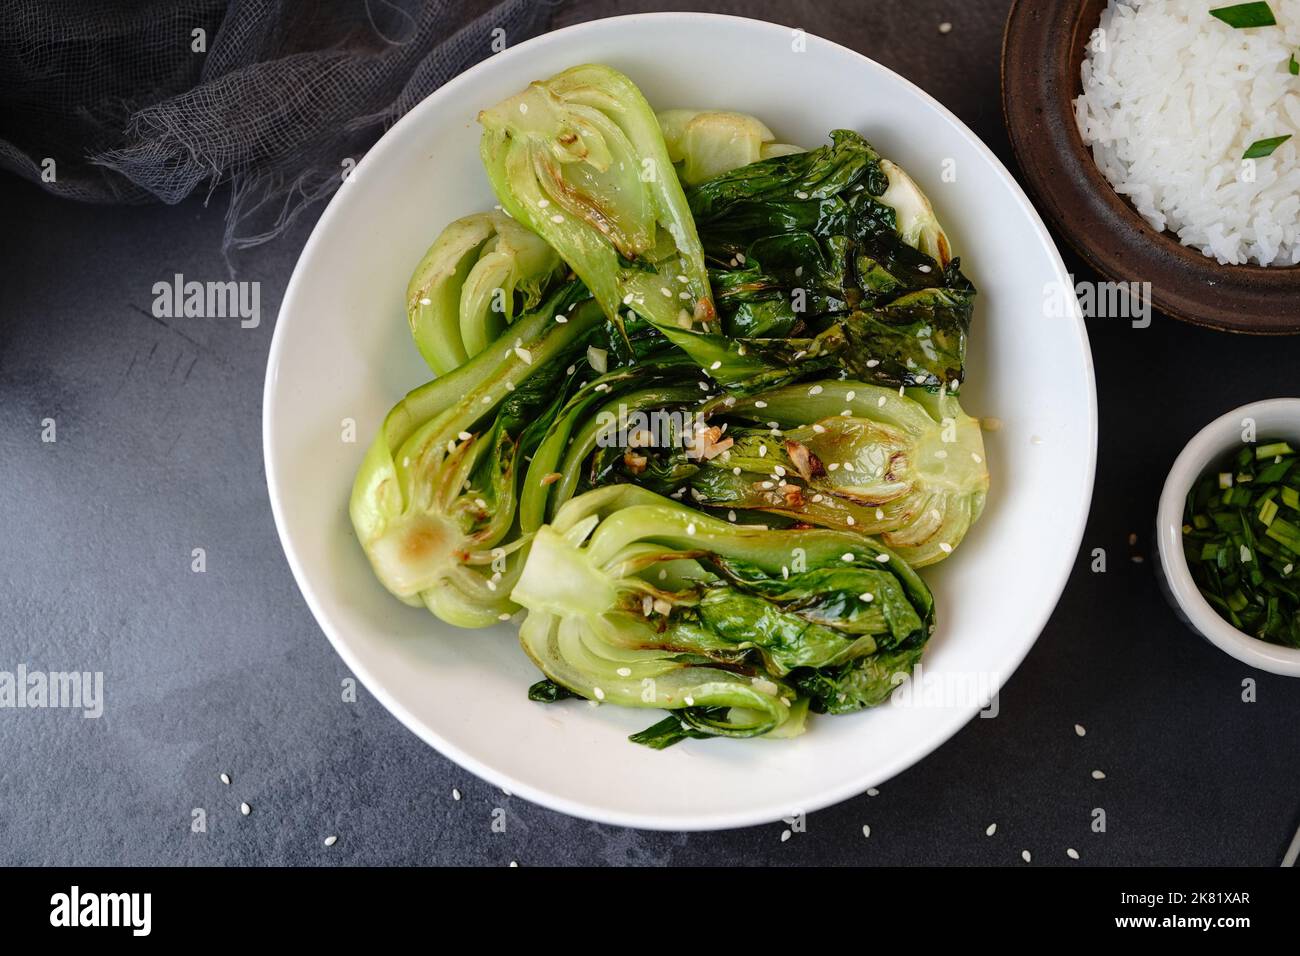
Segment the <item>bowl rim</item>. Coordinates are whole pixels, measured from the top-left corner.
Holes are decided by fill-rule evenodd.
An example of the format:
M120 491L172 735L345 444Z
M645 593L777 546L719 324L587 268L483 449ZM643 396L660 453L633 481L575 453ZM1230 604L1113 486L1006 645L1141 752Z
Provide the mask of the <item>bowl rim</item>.
M518 780L453 744L401 703L352 649L324 609L297 547L291 542L279 490L280 480L273 451L276 380L286 339L278 316L269 353L263 396L263 454L269 499L278 535L297 586L321 630L352 673L363 683L373 697L411 732L453 762L486 781L541 806L579 818L612 825L673 832L718 830L759 825L778 819L788 808L761 806L683 819L616 810L556 795ZM415 106L382 135L358 163L354 173L399 141L394 133L406 124L419 123L426 104L455 96L496 61L545 44L619 21L631 27L649 20L754 25L787 33L791 27L755 18L698 12L651 12L599 18L550 31L506 49L458 74ZM1089 387L1086 396L1086 480L1081 488L1078 518L1065 558L1041 591L1053 595L1027 629L1033 635L1007 662L1007 669L999 674L996 694L1023 662L1045 628L1067 584L1085 532L1095 480L1098 434L1098 405L1093 364L1086 325L1077 306L1071 312ZM811 33L809 37L889 75L934 110L936 119L951 124L986 161L1009 190L1061 278L1069 275L1058 248L1035 206L1007 167L980 137L949 109L903 75L854 50ZM847 800L915 765L949 740L988 704L978 700L966 708L953 708L948 720L929 742L840 785L823 791L802 809L812 812ZM330 231L343 193L337 191L313 228L283 295L280 312L295 300L299 284L307 282L300 268Z
M1153 306L1178 320L1221 330L1260 335L1300 333L1300 311L1293 305L1300 292L1300 265L1262 266L1255 263L1225 265L1178 240L1172 233L1156 231L1104 176L1078 129L1073 103L1081 88L1081 79L1074 67L1074 55L1081 50L1083 17L1104 0L1013 0L1003 32L1000 72L1002 113L1014 156L1030 190L1064 241L1096 271L1116 280L1151 282Z
M1281 412L1294 418L1300 435L1300 398L1281 397L1253 402L1228 411L1203 427L1185 446L1170 469L1161 493L1157 514L1157 537L1160 560L1171 593L1192 627L1211 643L1234 658L1259 669L1287 676L1300 676L1300 648L1290 648L1260 640L1237 629L1219 615L1204 597L1192 578L1181 543L1185 499L1191 486L1214 460L1240 444L1241 418L1258 416L1265 412Z

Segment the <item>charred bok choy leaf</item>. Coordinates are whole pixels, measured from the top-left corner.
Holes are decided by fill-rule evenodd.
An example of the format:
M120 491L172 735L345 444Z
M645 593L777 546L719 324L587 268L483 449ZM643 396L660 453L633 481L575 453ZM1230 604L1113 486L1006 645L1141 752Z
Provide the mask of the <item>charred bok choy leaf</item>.
M829 146L745 165L692 187L688 198L711 266L716 303L726 335L745 340L743 348L774 366L839 366L855 377L877 384L957 388L961 382L975 289L965 277L927 198L900 167L884 159L857 133L837 129Z
M511 597L528 611L520 631L522 646L552 683L589 700L672 710L678 726L664 722L633 738L653 746L666 746L685 736L787 736L801 731L804 707L856 709L884 699L876 694L840 695L855 679L876 687L884 670L907 667L933 630L933 602L927 587L903 560L861 535L823 529L777 530L729 524L635 486L611 485L590 491L562 505L551 524L538 529ZM542 699L560 696L548 688Z
M560 259L544 240L499 211L462 217L447 226L422 258L409 282L407 292L407 316L415 342L430 368L439 375L452 371L492 343L515 317L536 307L551 284L563 270Z
M629 478L656 487L687 487L694 503L708 508L756 511L818 526L876 536L915 568L935 563L952 554L983 509L989 482L979 422L962 411L956 397L923 389L894 390L859 382L823 381L779 388L746 398L724 397L710 402L703 411L710 425L725 423L729 447L720 456L688 462L678 451L659 455L652 466Z
M719 334L703 253L692 216L671 163L656 116L636 86L624 75L606 66L584 64L537 83L478 115L483 128L481 153L490 182L504 210L545 239L585 283L611 320L622 327L625 312L640 316L723 382L747 377L765 367Z
M410 393L388 415L356 475L349 508L356 534L378 578L394 595L411 605L423 604L447 622L464 627L486 626L517 609L507 597L520 565L518 549L526 540L513 534L521 459L533 451L561 403L566 368L585 348L585 336L600 327L604 318L578 281L558 289L536 311L520 319L503 338L454 371Z

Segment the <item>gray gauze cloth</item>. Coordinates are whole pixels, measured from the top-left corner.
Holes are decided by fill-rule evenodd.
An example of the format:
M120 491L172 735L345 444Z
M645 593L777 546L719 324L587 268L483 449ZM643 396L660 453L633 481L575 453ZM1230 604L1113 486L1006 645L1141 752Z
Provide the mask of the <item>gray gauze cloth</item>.
M256 244L280 234L299 211L330 194L380 133L432 91L473 64L546 29L554 5L545 0L61 0L5 0L0 5L0 166L66 198L99 203L179 202L200 187L231 186L224 245L227 251Z

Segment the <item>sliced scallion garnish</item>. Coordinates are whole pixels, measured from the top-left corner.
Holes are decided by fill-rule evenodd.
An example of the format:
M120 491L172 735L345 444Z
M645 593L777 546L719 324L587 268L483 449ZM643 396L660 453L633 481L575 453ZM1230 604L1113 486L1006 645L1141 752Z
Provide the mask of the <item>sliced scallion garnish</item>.
M1291 75L1300 75L1300 61L1297 61L1295 53L1292 53L1288 65L1289 71Z
M1258 140L1250 145L1243 155L1243 159L1253 159L1269 157L1280 146L1291 138L1291 133L1279 136Z
M1242 29L1276 25L1277 21L1268 2L1248 2L1210 10L1211 15L1236 29Z
M1192 576L1208 603L1228 622L1245 633L1281 645L1300 647L1300 476L1300 458L1289 443L1278 441L1243 447L1222 471L1216 469L1203 474L1188 493L1183 522L1184 550Z

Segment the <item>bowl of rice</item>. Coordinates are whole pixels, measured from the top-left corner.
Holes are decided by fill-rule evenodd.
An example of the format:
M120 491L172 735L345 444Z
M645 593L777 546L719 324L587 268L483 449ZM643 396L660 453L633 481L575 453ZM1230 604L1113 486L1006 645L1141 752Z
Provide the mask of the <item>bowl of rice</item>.
M1012 144L1028 186L1064 238L1100 273L1125 283L1146 283L1155 308L1179 319L1217 328L1252 333L1300 333L1300 0L1233 3L1228 0L1016 0L1009 15L1002 58L1003 106Z

